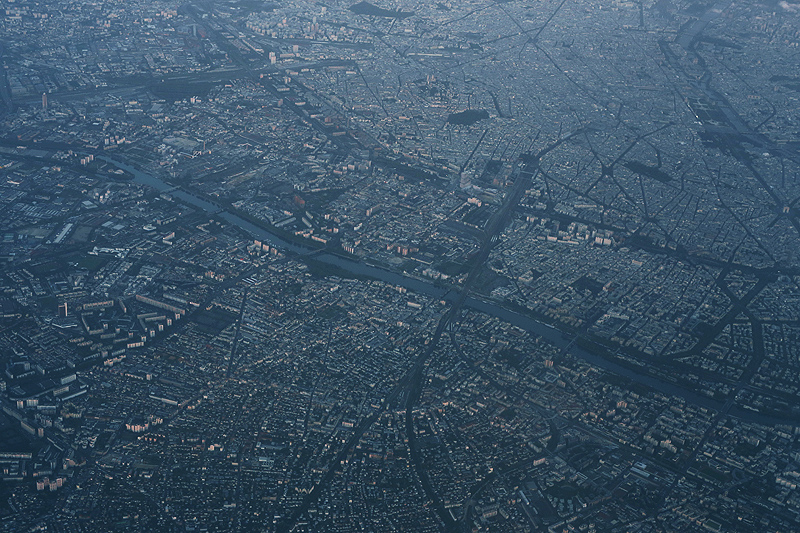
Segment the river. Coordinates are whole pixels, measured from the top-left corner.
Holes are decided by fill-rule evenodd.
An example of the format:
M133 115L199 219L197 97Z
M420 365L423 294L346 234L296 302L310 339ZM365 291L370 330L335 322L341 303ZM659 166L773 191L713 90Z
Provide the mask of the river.
M666 395L679 397L694 405L720 411L724 403L694 392L678 385L648 374L645 365L640 372L583 349L557 329L530 317L503 307L495 303L468 296L464 302L467 308L490 315L509 323L543 339L572 356L584 360L593 365L651 388ZM133 175L132 182L151 187L158 191L166 192L185 203L202 210L244 230L255 238L280 250L302 254L310 250L287 241L213 203L126 164L103 156L98 157ZM322 253L314 256L316 261L342 269L352 274L372 278L434 298L448 298L451 290L425 280L414 278L381 268L328 253ZM788 422L734 406L731 410L731 415L754 422L779 424Z

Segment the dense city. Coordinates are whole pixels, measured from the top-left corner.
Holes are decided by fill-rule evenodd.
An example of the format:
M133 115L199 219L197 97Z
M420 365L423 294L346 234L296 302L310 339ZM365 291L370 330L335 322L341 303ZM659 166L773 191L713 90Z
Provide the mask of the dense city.
M467 0L425 3L205 1L0 0L0 531L524 532L800 532L800 4L771 0Z

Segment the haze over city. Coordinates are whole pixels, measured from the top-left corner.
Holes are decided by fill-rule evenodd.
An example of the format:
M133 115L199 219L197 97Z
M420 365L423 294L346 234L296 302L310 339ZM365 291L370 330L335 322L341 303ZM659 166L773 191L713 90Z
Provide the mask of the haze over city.
M0 0L0 529L4 531L523 532L800 532L800 24L800 4L770 0L542 0L419 2L350 2Z

